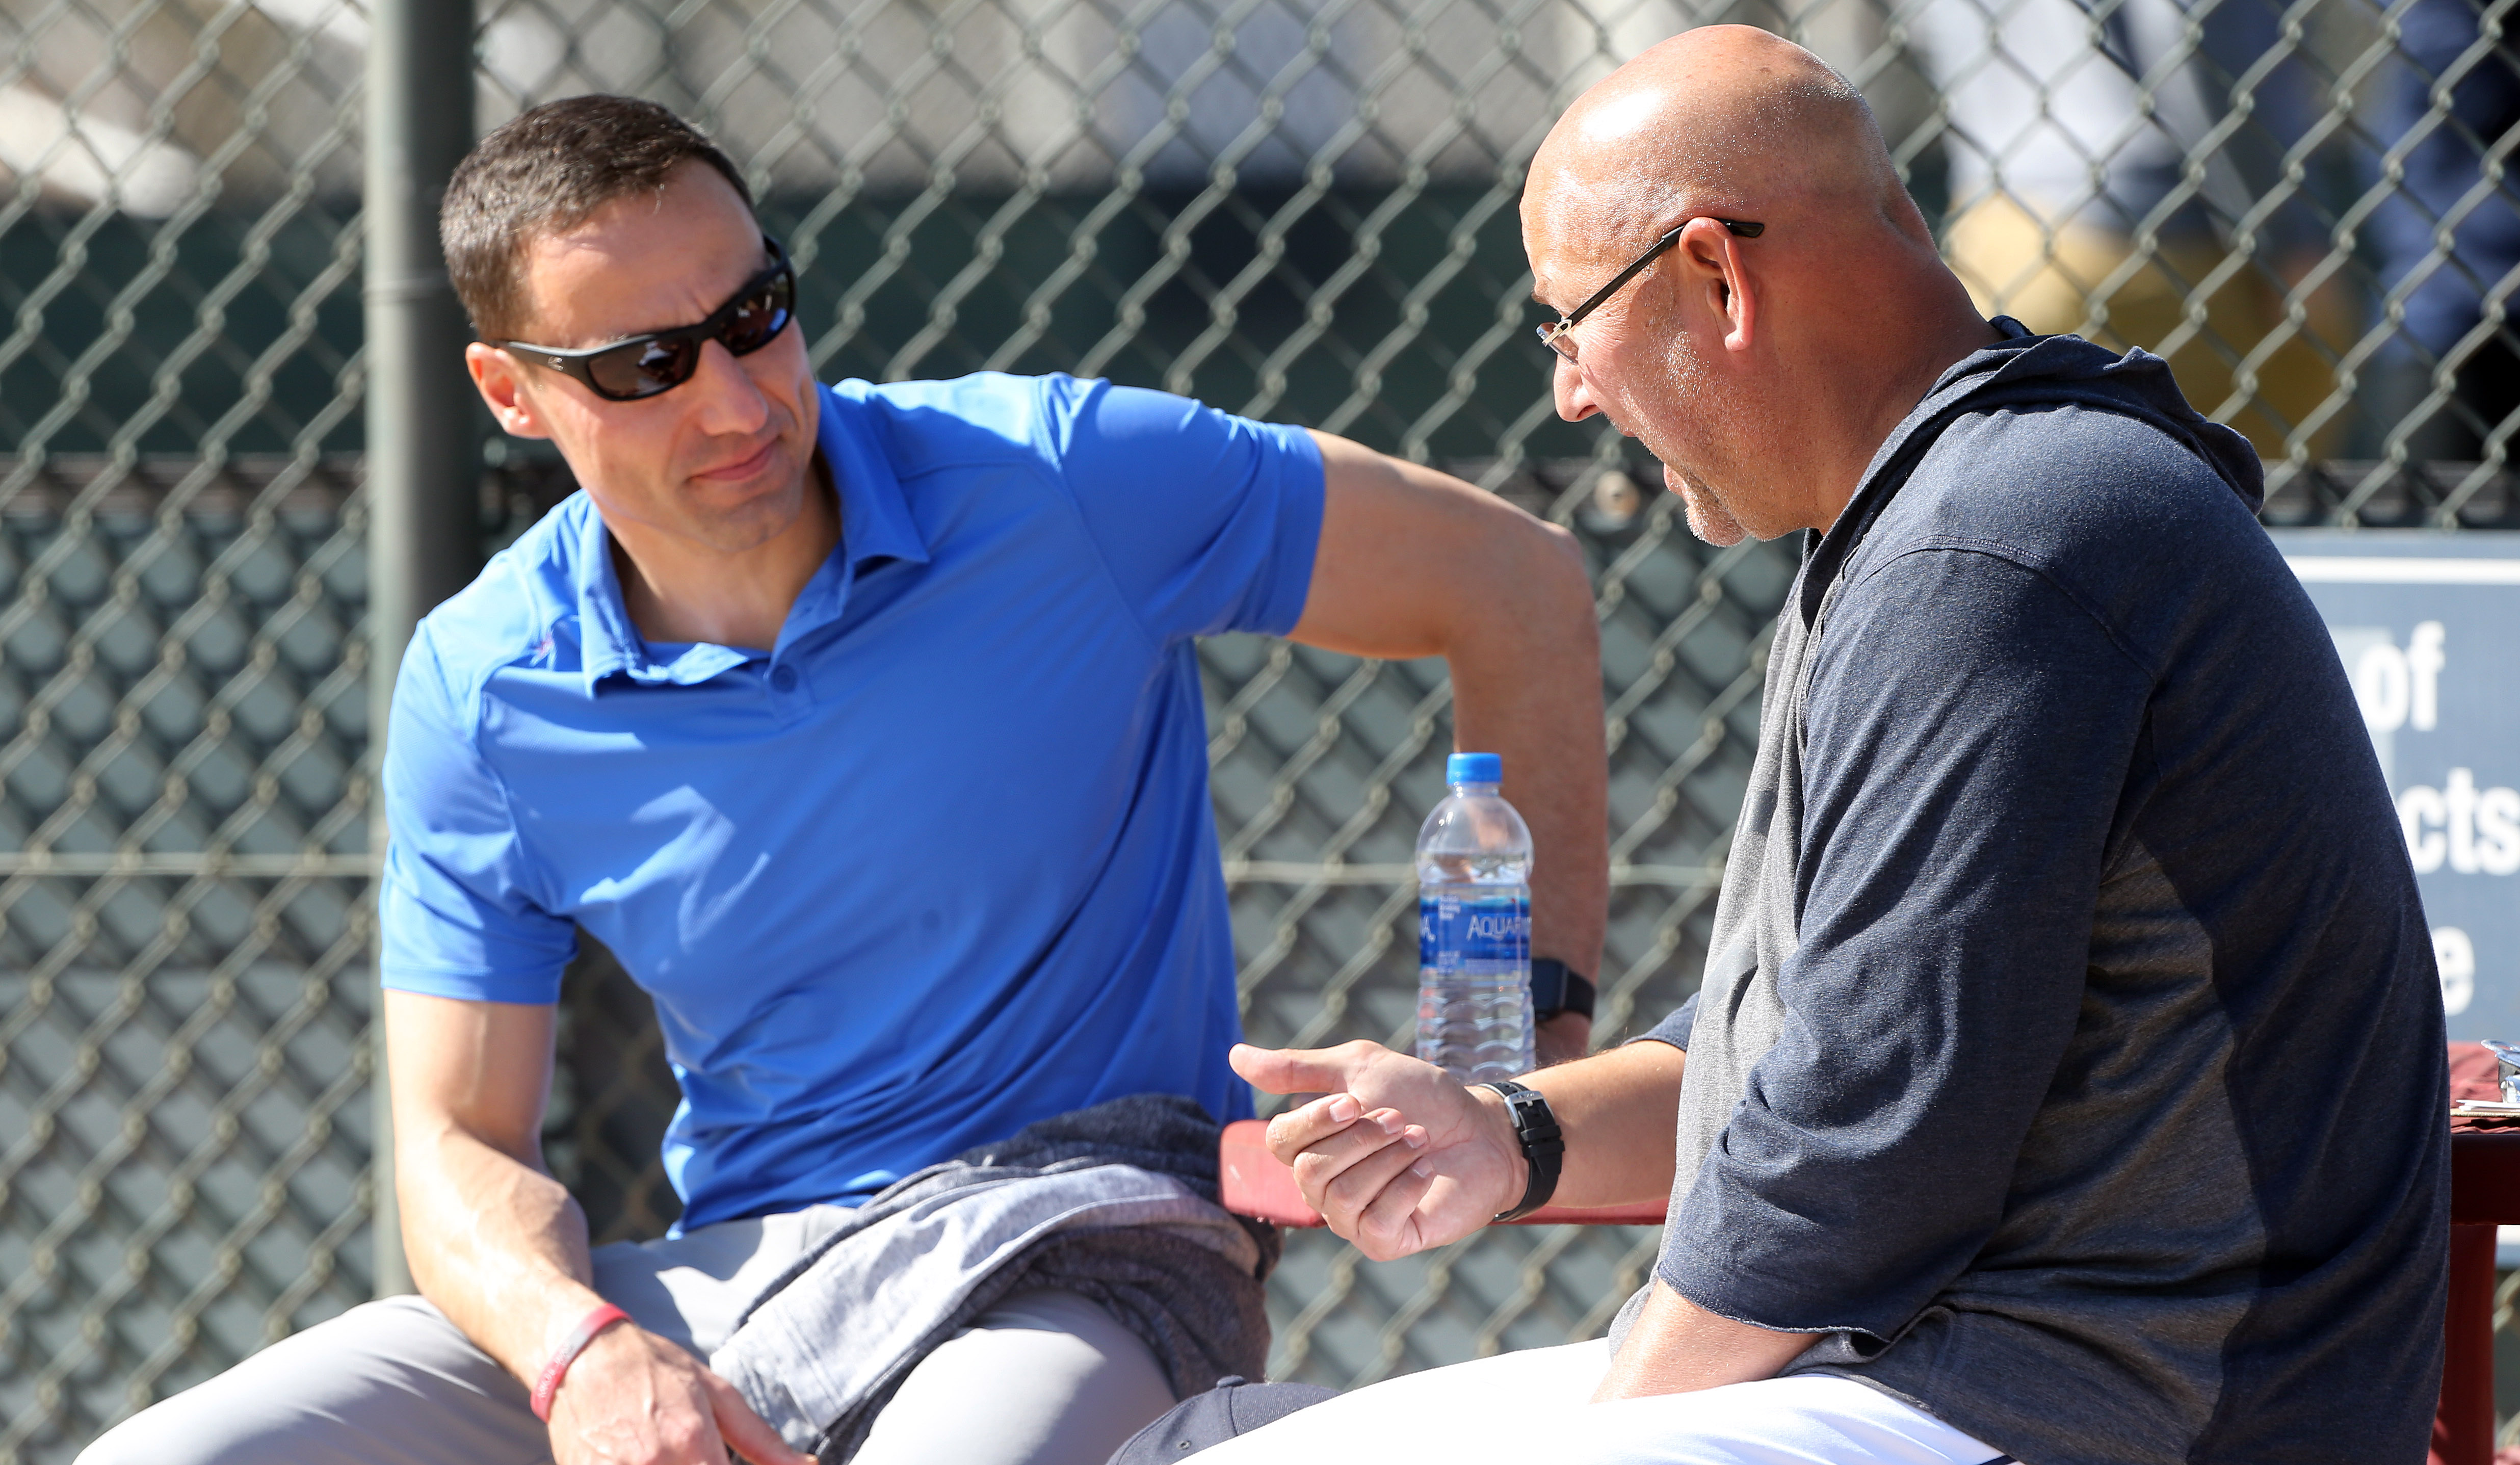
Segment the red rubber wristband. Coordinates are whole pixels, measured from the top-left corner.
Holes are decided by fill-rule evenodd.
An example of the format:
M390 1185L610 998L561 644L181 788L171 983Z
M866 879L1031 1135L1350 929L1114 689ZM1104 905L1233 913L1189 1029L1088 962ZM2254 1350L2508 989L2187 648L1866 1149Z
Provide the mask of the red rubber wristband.
M572 1362L599 1334L613 1323L629 1320L627 1313L617 1306L607 1303L591 1310L556 1349L538 1378L531 1395L531 1406L536 1418L548 1423L555 1396Z

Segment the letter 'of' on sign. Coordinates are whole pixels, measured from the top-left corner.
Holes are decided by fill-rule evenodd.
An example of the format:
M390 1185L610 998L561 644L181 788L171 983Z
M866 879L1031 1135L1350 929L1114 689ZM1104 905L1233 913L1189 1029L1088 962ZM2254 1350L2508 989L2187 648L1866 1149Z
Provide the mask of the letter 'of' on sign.
M2365 648L2351 669L2351 685L2366 725L2376 733L2392 732L2410 723L2418 731L2430 731L2439 724L2439 680L2445 665L2445 630L2442 622L2435 620L2416 624L2406 649L2385 641Z

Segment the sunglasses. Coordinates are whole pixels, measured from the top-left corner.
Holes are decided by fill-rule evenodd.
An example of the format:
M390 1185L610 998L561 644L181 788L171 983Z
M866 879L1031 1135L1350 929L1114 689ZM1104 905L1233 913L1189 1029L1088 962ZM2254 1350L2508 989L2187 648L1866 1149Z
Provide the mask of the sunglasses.
M1542 343L1570 361L1576 358L1575 343L1566 333L1615 294L1657 257L1675 246L1689 223L1696 222L1692 217L1659 238L1651 247L1581 304L1554 322L1535 327ZM1755 239L1764 233L1766 225L1761 222L1714 218L1736 237Z
M705 343L715 339L734 356L744 356L769 345L793 319L795 287L792 268L777 241L763 237L774 261L703 321L689 326L634 336L599 346L575 349L555 348L517 341L492 342L519 357L577 380L606 401L630 401L657 395L689 381L697 372Z

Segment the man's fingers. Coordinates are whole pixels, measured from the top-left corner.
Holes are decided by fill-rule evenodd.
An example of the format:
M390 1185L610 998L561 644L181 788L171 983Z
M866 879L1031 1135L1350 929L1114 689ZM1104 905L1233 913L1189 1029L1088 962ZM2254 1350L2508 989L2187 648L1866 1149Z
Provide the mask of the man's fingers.
M1306 1199L1320 1209L1324 1192L1353 1167L1393 1147L1414 1152L1426 1147L1423 1128L1407 1124L1395 1110L1375 1110L1340 1130L1295 1153L1289 1163Z
M1265 1092L1282 1094L1342 1090L1350 1087L1350 1076L1374 1056L1387 1051L1372 1043L1358 1041L1328 1049L1309 1050L1274 1050L1238 1043L1229 1052L1229 1063L1238 1075Z
M1412 1254L1426 1245L1426 1229L1418 1209L1432 1187L1438 1165L1419 1151L1403 1170L1386 1184L1353 1220L1351 1241L1372 1259L1388 1260Z
M1366 1107L1352 1095L1334 1092L1271 1119L1265 1130L1265 1143L1282 1164L1295 1165L1302 1154L1360 1123Z
M1403 1136L1393 1136L1388 1143L1357 1158L1322 1185L1305 1185L1305 1196L1341 1234L1353 1234L1357 1217L1367 1210L1392 1180L1409 1170L1425 1153L1423 1133L1413 1128Z
M702 1373L719 1436L738 1456L756 1465L816 1465L815 1457L790 1448L775 1429L750 1409L738 1391L721 1377L703 1368Z

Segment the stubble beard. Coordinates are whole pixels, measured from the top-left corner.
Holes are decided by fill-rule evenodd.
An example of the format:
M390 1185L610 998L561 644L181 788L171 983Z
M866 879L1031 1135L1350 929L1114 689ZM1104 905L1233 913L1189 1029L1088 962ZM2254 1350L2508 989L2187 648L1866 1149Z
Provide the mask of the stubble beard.
M1727 504L1723 496L1697 470L1683 465L1683 457L1656 421L1636 435L1664 466L1667 487L1681 497L1688 529L1702 541L1718 547L1731 547L1751 536L1748 529ZM1686 333L1674 333L1667 356L1672 420L1691 423L1699 439L1740 441L1734 407L1717 389Z
M1749 537L1748 531L1712 487L1693 474L1665 462L1666 477L1683 501L1686 521L1691 533L1702 541L1717 547L1731 547Z

